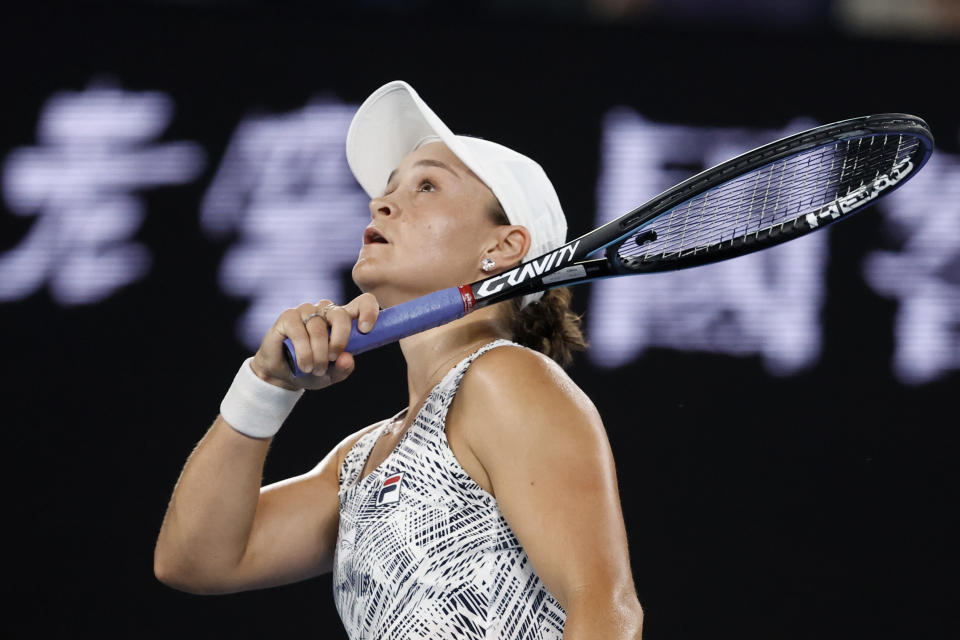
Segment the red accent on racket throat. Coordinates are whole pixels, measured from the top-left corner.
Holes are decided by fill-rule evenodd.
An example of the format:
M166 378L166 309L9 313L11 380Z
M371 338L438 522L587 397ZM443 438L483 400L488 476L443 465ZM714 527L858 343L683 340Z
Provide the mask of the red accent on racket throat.
M476 304L476 300L470 285L460 285L458 289L463 300L464 308L464 313L470 312Z

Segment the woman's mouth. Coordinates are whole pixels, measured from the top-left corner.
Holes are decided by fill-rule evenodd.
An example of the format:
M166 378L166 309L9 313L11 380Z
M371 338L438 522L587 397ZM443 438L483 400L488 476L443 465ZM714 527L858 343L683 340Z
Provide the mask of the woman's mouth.
M366 228L363 237L363 244L369 244L380 243L384 244L388 243L387 239L374 227L371 226Z

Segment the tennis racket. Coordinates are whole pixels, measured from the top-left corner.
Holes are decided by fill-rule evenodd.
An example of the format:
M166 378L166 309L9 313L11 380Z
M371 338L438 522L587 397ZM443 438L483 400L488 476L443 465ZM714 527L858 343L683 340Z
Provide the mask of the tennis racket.
M794 134L743 154L689 178L620 217L560 247L509 270L469 284L449 288L382 310L372 331L363 335L353 326L346 349L355 355L459 318L476 309L535 292L605 278L682 269L720 261L760 250L814 232L864 209L901 186L923 167L933 150L933 136L924 120L908 114L880 114L841 121ZM307 375L298 369L291 340L286 339L286 357L295 377Z

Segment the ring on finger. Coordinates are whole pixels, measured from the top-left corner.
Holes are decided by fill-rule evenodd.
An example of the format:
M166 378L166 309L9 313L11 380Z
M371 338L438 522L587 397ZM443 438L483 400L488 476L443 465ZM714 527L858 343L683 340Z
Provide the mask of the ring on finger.
M334 303L330 303L324 307L318 312L314 312L308 315L303 321L305 325L314 317L320 317L327 323L327 314L330 309L338 306Z

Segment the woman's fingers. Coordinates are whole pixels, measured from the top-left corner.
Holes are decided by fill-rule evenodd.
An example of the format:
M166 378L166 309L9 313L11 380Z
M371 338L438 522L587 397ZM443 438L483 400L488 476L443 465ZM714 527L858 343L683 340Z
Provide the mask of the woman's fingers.
M304 313L303 322L310 339L310 346L313 363L313 370L301 369L306 372L311 372L315 375L325 375L328 366L329 354L329 335L328 326L329 320L328 313L336 305L327 299L319 301L316 305L305 304L300 307Z
M346 307L338 306L334 306L329 308L326 316L329 327L329 336L328 359L334 362L342 352L343 353L347 346L352 325L353 319Z
M301 305L295 309L285 312L278 323L279 333L289 338L293 344L296 355L297 365L303 372L311 372L315 366L315 358L313 352L311 336L303 320L309 312L310 305Z
M283 312L267 333L255 357L254 370L265 379L283 387L321 388L345 379L353 372L355 364L353 356L346 351L353 322L357 321L359 331L366 333L374 326L379 313L379 305L372 294L363 294L342 306L325 299L315 304L305 303ZM283 341L288 338L292 342L296 356L296 364L302 371L313 375L294 379L286 362Z
M352 374L355 365L353 356L348 352L342 352L335 361L331 362L328 371L330 378L330 384L334 384L343 380Z
M364 293L350 301L344 308L352 318L356 318L358 331L362 333L368 333L373 327L379 315L380 309L378 301L373 294L368 293Z
M369 293L364 293L352 300L344 306L336 306L330 307L326 315L330 331L330 337L328 357L332 361L336 360L339 355L349 349L349 338L354 321L359 332L364 333L370 332L375 323L379 314L379 305L375 297Z

